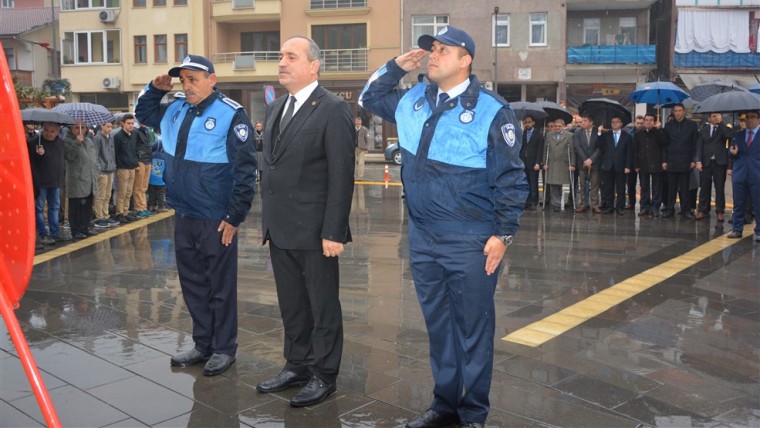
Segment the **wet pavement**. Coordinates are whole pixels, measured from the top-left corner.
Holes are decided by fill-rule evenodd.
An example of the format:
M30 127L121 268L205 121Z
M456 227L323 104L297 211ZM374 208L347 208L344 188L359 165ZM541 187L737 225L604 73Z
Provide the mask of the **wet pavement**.
M255 384L278 373L282 365L282 328L267 248L261 246L260 200L240 230L238 361L223 376L203 377L202 366L185 369L170 368L169 356L192 347L190 317L184 305L174 263L171 217L89 238L56 257L38 264L17 314L61 420L66 427L244 427L398 427L430 404L432 389L426 333L409 270L405 218L396 165L390 167L391 185L383 186L383 164L367 164L367 180L356 186L351 222L354 239L341 258L341 296L345 326L345 346L337 393L315 407L294 410L287 404L297 388L270 395L257 393ZM640 218L628 210L624 216L544 212L526 211L515 243L509 248L496 291L497 324L495 370L490 397L492 409L487 424L496 427L625 427L648 426L760 427L760 245L749 236L712 255L691 262L678 273L539 346L531 347L501 340L505 336L644 271L659 266L731 230L729 224L716 228L716 221ZM41 427L45 424L5 327L0 325L0 427Z

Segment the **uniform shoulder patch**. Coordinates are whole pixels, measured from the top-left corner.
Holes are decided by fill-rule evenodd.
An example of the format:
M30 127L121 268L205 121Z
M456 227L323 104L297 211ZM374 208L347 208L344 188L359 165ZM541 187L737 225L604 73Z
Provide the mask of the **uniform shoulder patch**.
M502 126L501 129L502 134L505 141L509 147L514 147L516 139L515 128L511 123L509 123Z
M246 142L249 136L249 130L247 125L245 124L239 124L234 127L234 131L236 135L241 142Z
M243 107L242 105L235 101L221 94L220 99L220 100L231 107L236 110L238 109L242 109Z

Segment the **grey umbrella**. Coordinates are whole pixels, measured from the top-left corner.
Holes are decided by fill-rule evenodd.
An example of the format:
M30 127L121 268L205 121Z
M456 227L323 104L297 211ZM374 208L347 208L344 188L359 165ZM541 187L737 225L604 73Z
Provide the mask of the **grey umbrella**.
M76 120L83 120L88 126L98 126L115 120L114 116L103 106L96 104L78 102L80 103L65 103L57 105L52 109L55 111L66 113Z
M539 120L544 119L547 115L546 111L535 103L529 102L511 102L510 105L514 111L517 119L522 120L527 116L531 116L535 120Z
M730 92L719 93L700 102L694 109L694 113L709 113L718 112L723 113L736 112L738 113L753 110L760 110L760 95L755 94L748 91L732 91Z
M697 101L702 101L713 95L726 92L739 91L745 92L748 90L738 85L734 82L726 80L715 80L715 81L704 83L696 86L690 90L692 98Z
M71 116L66 113L51 110L42 108L33 108L29 109L21 110L22 120L24 122L29 122L41 124L45 123L74 124L75 120Z

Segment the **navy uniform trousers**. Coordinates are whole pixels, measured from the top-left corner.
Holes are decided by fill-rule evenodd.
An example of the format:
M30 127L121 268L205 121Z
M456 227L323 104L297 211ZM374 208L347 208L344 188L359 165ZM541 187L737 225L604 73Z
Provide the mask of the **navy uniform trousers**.
M207 355L214 353L235 355L237 348L237 330L238 326L237 301L238 239L236 233L229 246L224 246L221 242L222 233L217 231L221 220L212 220L192 218L176 214L175 219L175 247L177 267L182 291L185 302L193 321L193 330L192 334L197 350Z
M409 226L410 260L413 277L418 297L425 320L430 342L430 359L434 383L434 399L431 408L442 415L457 415L461 421L474 422L485 422L490 407L488 398L492 376L495 326L494 311L494 294L498 276L498 270L489 277L485 272L486 256L482 253L489 236L433 232L421 229L410 219Z

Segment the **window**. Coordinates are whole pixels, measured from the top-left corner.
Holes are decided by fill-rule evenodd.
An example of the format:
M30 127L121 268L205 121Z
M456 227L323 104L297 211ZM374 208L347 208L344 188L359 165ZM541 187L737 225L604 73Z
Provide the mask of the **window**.
M142 8L146 7L146 0L133 0L133 7L138 8Z
M529 46L547 46L546 34L547 26L547 13L530 13L530 41Z
M154 35L154 63L165 63L168 61L167 44L167 35Z
M4 48L4 51L7 62L10 70L16 70L16 65L14 49L12 48Z
M62 42L63 60L64 64L111 64L120 62L120 30L108 30L104 31L65 32Z
M583 43L590 45L599 45L600 41L600 19L598 18L583 19Z
M426 34L429 35L435 35L444 27L448 25L449 20L447 15L425 15L423 16L412 16L411 42L409 46L416 47L417 45L417 41L419 37Z
M280 33L277 31L264 31L262 32L244 32L240 34L241 46L241 51L245 52L260 51L279 52L280 46Z
M174 34L174 42L175 62L181 62L188 54L188 34Z
M187 0L174 0L174 5L177 6L186 6L187 4Z
M90 9L116 8L120 8L120 0L61 0L61 6L62 10Z
M633 44L637 44L636 33L636 17L620 17L620 34L617 41L617 44L629 45Z
M153 0L153 6L166 6L167 2L166 0Z
M510 14L499 14L493 17L493 23L492 46L509 46L510 42L509 38L510 32Z
M147 52L147 36L135 36L134 39L135 59L135 63L148 63Z
M2 0L1 4L0 2L0 7L5 8L14 8L15 6L15 0Z

